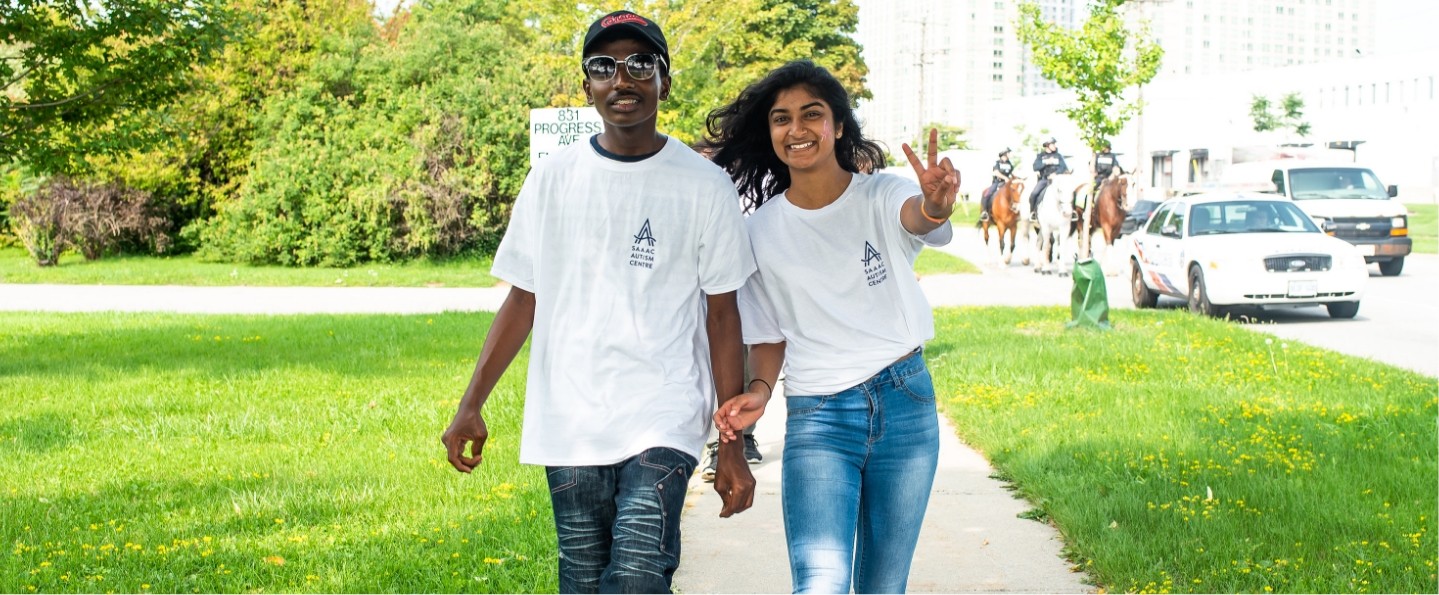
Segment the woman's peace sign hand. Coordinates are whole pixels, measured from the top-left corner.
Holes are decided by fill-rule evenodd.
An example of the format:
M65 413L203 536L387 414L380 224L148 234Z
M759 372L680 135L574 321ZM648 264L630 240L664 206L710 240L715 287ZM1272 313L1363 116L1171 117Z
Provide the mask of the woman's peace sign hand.
M922 163L908 144L903 144L902 148L918 179L923 195L923 200L920 206L925 217L933 221L947 219L953 210L961 178L948 157L937 163L938 151L938 130L932 128L929 134L927 156L927 166Z

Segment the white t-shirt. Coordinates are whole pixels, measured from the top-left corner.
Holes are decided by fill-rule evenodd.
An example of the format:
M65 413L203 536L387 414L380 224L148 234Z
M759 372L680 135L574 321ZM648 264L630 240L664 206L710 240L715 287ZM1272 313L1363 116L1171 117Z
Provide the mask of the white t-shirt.
M532 333L520 459L522 463L555 466L613 464L655 447L671 447L699 459L716 401L710 368L704 297L738 290L755 269L734 186L725 172L671 137L660 152L639 162L624 162L600 156L587 142L578 142L536 163L515 202L510 223L496 254L491 274L535 295L535 319Z
M784 369L787 395L830 395L860 384L933 337L933 314L912 269L923 244L945 245L954 235L949 222L921 238L910 233L901 225L900 212L906 200L922 193L916 183L888 174L855 174L848 188L831 204L815 211L795 207L783 193L769 200L748 218L747 225L758 268L739 295L744 339L747 344L786 342Z

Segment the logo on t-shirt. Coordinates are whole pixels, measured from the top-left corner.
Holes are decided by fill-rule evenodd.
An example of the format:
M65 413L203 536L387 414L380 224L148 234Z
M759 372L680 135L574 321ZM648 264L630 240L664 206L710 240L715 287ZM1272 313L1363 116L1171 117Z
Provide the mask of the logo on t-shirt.
M864 270L867 280L869 286L875 286L883 282L887 279L887 269L881 255L873 246L870 242L866 241L864 249L864 256L862 261L864 265Z
M655 258L655 249L656 239L653 235L649 218L646 219L639 232L634 238L629 265L640 268L653 269Z

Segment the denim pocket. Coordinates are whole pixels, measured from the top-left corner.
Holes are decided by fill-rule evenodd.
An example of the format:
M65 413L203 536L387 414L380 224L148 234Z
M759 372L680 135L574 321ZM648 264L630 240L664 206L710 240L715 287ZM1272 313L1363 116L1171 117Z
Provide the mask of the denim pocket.
M814 413L823 409L827 403L831 402L833 395L785 395L787 414L790 416L800 416Z
M692 457L675 449L667 447L655 447L641 453L639 463L645 467L662 471L667 476L679 471L683 480L687 481L689 476L697 464Z
M547 467L547 479L550 489L551 494L557 494L576 485L577 483L577 475L575 467L570 466L566 467Z
M659 476L653 483L655 503L658 507L660 533L654 537L658 540L658 548L665 556L675 556L674 564L679 563L677 558L680 547L680 517L683 511L688 480L697 464L690 456L670 448L660 447L646 450L640 456L639 465L652 470L650 477Z
M900 377L896 383L903 392L913 400L922 404L930 404L935 402L936 396L931 375L926 365L920 365L913 370L908 375Z

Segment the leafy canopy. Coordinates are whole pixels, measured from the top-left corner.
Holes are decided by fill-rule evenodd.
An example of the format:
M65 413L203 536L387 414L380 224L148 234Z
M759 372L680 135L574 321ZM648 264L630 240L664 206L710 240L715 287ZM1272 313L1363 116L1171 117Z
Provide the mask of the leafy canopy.
M1253 129L1258 132L1268 132L1272 131L1291 132L1301 138L1309 135L1311 125L1303 118L1304 101L1298 93L1290 93L1282 96L1278 114L1273 113L1273 104L1267 96L1256 94L1252 96L1250 114L1253 121Z
M1079 30L1070 30L1044 20L1037 3L1027 2L1020 4L1017 35L1032 51L1032 59L1048 79L1077 94L1077 104L1061 109L1079 130L1085 143L1093 150L1098 150L1101 142L1117 135L1128 121L1143 108L1139 101L1123 101L1123 93L1130 87L1147 83L1157 74L1164 50L1149 36L1146 26L1136 32L1128 30L1117 10L1126 0L1098 0L1090 4L1091 14Z
M190 88L192 67L210 60L226 39L228 13L221 0L99 0L80 2L17 0L0 4L0 160L20 160L37 173L67 173L82 169L85 155L121 153L156 138L156 129L134 115L150 107L165 104Z

